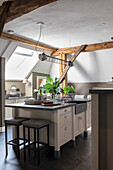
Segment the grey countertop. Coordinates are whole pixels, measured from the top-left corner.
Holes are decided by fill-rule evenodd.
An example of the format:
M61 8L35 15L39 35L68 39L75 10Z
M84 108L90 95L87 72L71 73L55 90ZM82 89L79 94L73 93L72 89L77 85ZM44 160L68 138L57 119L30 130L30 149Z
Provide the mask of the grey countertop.
M99 87L95 87L91 89L90 88L89 93L96 94L113 94L113 88L105 88Z
M31 96L22 96L18 97L10 97L4 100L9 100L22 99L31 98Z
M27 105L24 103L15 103L13 104L5 104L5 107L20 108L33 109L48 110L52 110L50 111L55 110L62 109L63 108L73 106L77 104L75 103L69 103L61 104L53 106L49 106L37 105Z

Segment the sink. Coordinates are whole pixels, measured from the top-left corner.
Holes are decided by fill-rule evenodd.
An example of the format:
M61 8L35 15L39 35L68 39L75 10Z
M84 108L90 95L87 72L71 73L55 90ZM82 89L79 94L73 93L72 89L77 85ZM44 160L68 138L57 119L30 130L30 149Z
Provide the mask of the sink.
M78 103L76 104L86 103L86 101L79 101L74 100L70 101L66 101L66 103Z
M78 103L75 107L75 114L78 114L86 111L87 109L87 103L85 102L83 103Z

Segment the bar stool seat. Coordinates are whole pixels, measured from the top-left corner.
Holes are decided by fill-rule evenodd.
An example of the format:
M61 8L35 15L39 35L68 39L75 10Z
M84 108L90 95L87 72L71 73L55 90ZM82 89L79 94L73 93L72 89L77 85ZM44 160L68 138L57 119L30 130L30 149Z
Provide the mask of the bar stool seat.
M30 119L29 118L21 117L14 117L12 118L6 119L4 120L5 126L5 140L6 154L6 158L8 154L8 147L7 146L8 144L13 146L17 149L18 153L18 158L20 158L20 153L19 146L23 145L24 143L25 142L28 142L23 140L23 138L20 138L19 135L19 126L23 124L21 123ZM9 141L7 139L7 125L12 125L16 126L16 129L17 137ZM24 142L21 143L19 143L20 139L21 140Z
M28 120L29 120L29 118L19 117L11 117L13 118L5 119L4 122L5 124L12 125L22 125L22 122Z
M22 123L23 125L24 126L34 128L41 128L45 126L49 125L50 121L43 119L32 119L27 121L26 121Z
M49 127L50 121L43 119L33 119L26 121L22 123L23 127L23 133L24 137L23 135L24 140L26 140L25 137L26 136L25 132L25 128L29 129L28 130L28 140L27 138L28 142L28 143L27 147L24 141L24 160L26 160L26 149L29 149L29 153L30 155L30 150L34 150L35 156L36 158L36 151L38 151L38 164L40 164L40 156L39 152L46 147L50 148L49 147ZM40 132L39 130L45 127L46 127L47 129L47 143L41 143L40 141L40 137L39 132ZM30 143L30 128L34 129L34 141ZM43 144L43 148L42 146L41 149L40 149L39 144ZM37 142L36 139L36 129L37 131ZM36 142L38 145L37 149L36 147ZM30 146L34 145L34 148Z

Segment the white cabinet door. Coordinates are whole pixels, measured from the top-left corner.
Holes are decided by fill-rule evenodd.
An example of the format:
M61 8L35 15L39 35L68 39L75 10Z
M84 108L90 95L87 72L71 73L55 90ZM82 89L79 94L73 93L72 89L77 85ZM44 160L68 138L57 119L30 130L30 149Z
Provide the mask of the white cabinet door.
M64 127L63 134L63 142L65 143L72 139L72 124L68 124L68 125Z
M76 136L85 131L85 112L75 115L75 136Z
M59 139L60 141L60 145L62 145L72 139L72 108L70 107L68 108L59 110L59 130L60 134Z

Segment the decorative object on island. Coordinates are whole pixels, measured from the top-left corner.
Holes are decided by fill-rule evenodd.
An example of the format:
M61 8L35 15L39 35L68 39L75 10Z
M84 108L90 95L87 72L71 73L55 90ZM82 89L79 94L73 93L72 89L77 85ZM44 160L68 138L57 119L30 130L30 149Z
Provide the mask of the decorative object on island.
M75 93L75 87L73 86L67 86L65 87L64 88L64 92L66 96L70 96L73 97Z
M52 98L56 98L55 97L56 94L60 94L61 90L59 80L58 81L57 77L55 77L55 81L52 81L54 80L50 77L47 77L46 80L46 85L43 86L43 91L45 89L48 94L49 92L52 96Z
M113 76L110 82L109 80L107 83L109 84L113 84Z
M47 91L44 87L40 87L38 90L37 94L39 95L39 100L42 101L40 100L44 99L44 94L48 93L47 92Z

